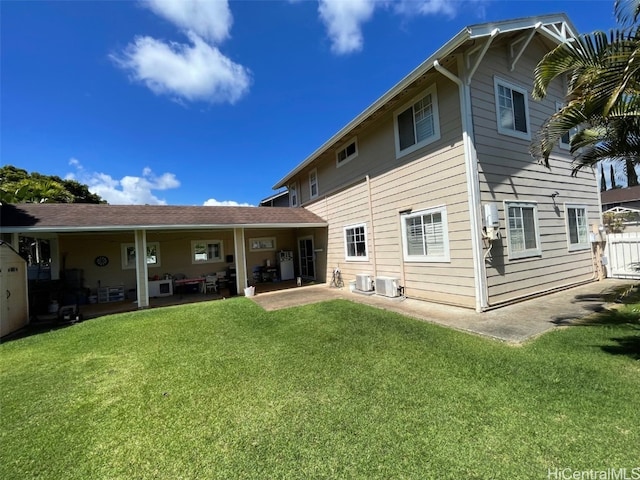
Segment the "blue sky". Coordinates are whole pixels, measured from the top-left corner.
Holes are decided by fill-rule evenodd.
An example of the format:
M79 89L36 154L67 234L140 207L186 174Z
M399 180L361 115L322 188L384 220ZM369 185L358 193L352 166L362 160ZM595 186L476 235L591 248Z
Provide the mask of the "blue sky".
M613 1L561 1L419 0L225 1L156 0L150 1L0 1L0 156L2 164L78 180L112 204L253 205L273 193L271 186L466 25L546 13L566 12L581 33L613 28Z

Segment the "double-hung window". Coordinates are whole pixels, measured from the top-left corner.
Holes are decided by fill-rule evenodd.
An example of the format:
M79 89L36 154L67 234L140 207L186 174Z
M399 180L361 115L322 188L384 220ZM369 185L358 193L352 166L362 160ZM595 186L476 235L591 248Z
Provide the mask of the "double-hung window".
M509 258L515 259L541 255L541 253L538 230L537 207L536 203L510 202L505 202L505 207L507 219Z
M314 198L318 196L318 186L317 169L314 169L310 171L309 175L309 179L310 197Z
M497 123L499 133L529 140L531 139L528 117L528 92L522 88L498 78L494 76L494 82L496 103Z
M448 238L447 216L446 209L444 206L401 215L403 247L405 261L426 262L450 262Z
M198 264L222 262L223 256L223 242L220 240L196 240L191 242L192 260L192 264Z
M588 230L587 215L587 210L586 206L578 205L565 205L568 237L568 247L569 251L585 249L590 247Z
M290 205L292 207L296 207L299 205L297 185L296 183L293 183L288 186Z
M367 240L367 231L366 224L359 224L344 227L345 255L345 259L348 261L368 261Z
M396 157L400 157L416 150L440 138L439 120L436 87L434 85L407 104L396 111L394 115L395 131Z

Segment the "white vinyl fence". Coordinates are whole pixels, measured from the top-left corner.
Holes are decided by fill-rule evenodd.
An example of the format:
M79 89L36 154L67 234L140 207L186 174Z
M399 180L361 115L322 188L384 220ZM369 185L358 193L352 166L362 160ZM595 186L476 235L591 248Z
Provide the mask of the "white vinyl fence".
M607 234L606 241L606 252L608 276L615 278L625 278L640 279L640 232L625 232L627 233Z

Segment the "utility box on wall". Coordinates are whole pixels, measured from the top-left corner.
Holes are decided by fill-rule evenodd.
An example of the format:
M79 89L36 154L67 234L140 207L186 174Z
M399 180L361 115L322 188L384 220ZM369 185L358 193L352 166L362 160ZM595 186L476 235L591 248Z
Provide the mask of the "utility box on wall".
M20 329L27 325L29 321L28 288L28 280L27 263L10 245L5 242L0 241L0 337L3 337Z

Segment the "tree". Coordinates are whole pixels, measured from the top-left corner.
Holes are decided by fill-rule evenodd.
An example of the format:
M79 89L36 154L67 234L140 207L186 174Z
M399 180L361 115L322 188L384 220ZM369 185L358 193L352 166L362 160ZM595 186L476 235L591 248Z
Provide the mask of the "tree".
M617 0L614 9L620 28L612 30L608 35L602 31L581 35L575 41L562 44L547 54L538 64L534 73L534 97L540 99L546 95L549 84L556 78L567 78L567 100L564 106L547 120L532 145L532 154L548 167L551 151L563 136L571 134L571 153L575 156L574 173L585 167L592 167L602 160L607 159L622 163L630 186L639 184L634 166L640 163L640 28L637 24L640 13L640 0Z
M91 193L86 186L74 180L64 180L59 177L43 175L36 172L30 174L25 170L9 165L0 168L0 202L5 203L106 203L100 196Z
M605 191L607 190L606 181L603 164L600 164L601 168L600 185L600 192Z

